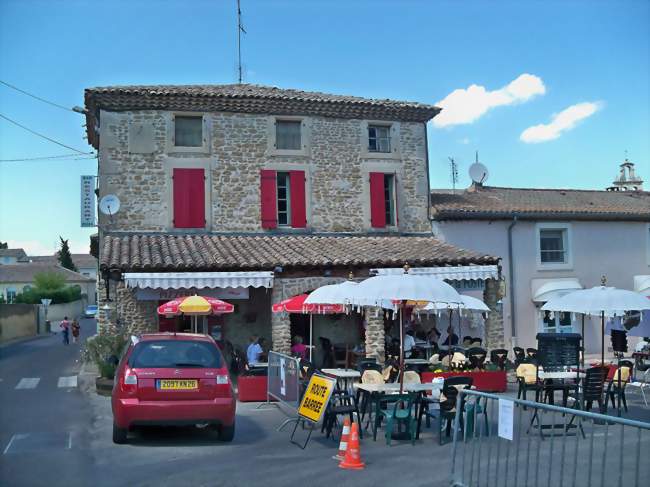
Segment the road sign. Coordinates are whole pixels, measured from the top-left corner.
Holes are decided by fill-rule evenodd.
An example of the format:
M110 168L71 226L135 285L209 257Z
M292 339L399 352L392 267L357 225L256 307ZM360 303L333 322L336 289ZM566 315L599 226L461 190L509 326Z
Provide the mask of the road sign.
M95 176L89 175L81 175L81 196L80 205L81 227L92 227L96 226L95 209L95 195L94 191L95 187Z
M298 410L299 415L315 423L321 419L326 409L326 407L336 383L334 379L314 374L311 378Z
M53 299L48 299L45 298L41 299L41 304L46 307L49 306L52 300Z

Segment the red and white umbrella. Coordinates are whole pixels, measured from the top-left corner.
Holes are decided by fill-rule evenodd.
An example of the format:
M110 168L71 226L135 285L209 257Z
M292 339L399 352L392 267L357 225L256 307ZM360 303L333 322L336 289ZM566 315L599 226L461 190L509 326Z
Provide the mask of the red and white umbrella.
M215 298L193 295L195 296L182 297L174 299L158 307L157 311L159 315L168 316L177 316L182 314L195 317L208 315L232 313L234 310L234 305ZM196 319L194 319L193 327L196 329Z
M313 303L309 304L305 304L305 300L308 298L309 294L300 294L284 300L271 306L274 313L286 312L289 313L306 314L310 314L310 333L309 356L310 361L312 360L313 340L313 314L334 314L346 312L343 304L319 304Z

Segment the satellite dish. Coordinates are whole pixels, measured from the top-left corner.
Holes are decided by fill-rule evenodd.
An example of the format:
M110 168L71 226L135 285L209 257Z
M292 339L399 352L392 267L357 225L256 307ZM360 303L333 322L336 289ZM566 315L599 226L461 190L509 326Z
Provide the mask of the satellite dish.
M478 162L472 164L469 168L469 175L473 182L479 184L483 184L488 178L489 174L488 170L486 166Z
M100 200L99 205L99 209L103 214L108 215L114 215L119 211L120 207L120 202L118 196L111 194L103 196Z

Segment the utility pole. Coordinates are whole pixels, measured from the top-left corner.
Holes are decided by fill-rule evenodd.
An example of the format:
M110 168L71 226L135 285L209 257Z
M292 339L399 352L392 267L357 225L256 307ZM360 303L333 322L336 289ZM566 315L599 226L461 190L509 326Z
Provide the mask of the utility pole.
M237 0L237 6L238 26L237 31L238 29L238 83L242 85L243 79L242 69L241 52L241 33L247 34L242 24L241 15L240 0Z

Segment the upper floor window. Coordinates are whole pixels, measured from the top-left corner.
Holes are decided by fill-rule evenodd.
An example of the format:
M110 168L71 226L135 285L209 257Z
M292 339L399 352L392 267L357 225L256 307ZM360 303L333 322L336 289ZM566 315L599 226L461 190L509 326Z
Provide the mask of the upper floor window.
M173 228L205 228L206 224L205 214L205 170L202 168L173 168Z
M374 228L383 228L389 226L397 226L397 220L396 175L392 173L370 172L370 204L371 226Z
M203 147L203 116L184 116L176 115L174 118L174 146L179 147Z
M540 269L566 269L572 267L571 240L571 226L568 224L545 224L537 224L537 264Z
M280 226L285 226L290 225L291 219L291 199L290 191L291 193L290 176L288 172L277 172L276 178L277 196L277 224Z
M567 246L566 229L545 229L540 231L540 260L542 264L549 263L567 263Z
M277 150L302 150L302 143L301 130L302 122L298 120L276 120L276 141L275 145Z
M16 299L17 293L16 289L12 287L6 289L6 301L9 305L14 303Z
M368 125L368 151L370 152L391 153L391 127L388 125Z
M280 171L270 170L262 170L260 175L261 217L261 227L267 229L273 229L279 227L306 228L306 210L305 171L299 170Z

